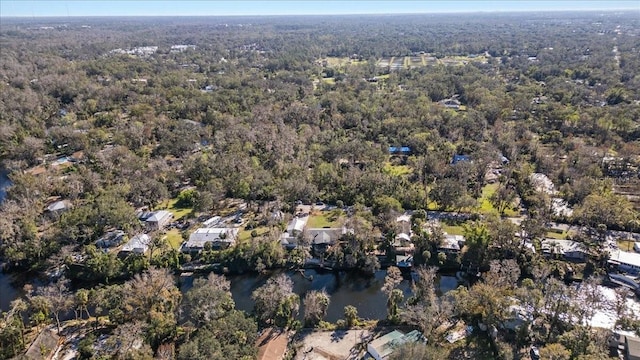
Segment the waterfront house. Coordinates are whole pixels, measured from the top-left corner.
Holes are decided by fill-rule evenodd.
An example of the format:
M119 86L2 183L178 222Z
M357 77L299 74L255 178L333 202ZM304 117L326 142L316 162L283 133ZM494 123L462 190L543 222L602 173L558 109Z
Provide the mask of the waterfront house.
M453 235L445 234L443 239L439 245L437 249L440 252L455 254L460 252L462 246L464 246L465 238L461 235Z
M237 228L199 228L190 235L189 240L184 243L182 247L182 252L194 252L198 253L205 249L205 247L209 243L212 249L223 249L235 245L238 237L239 229Z
M326 248L336 243L341 238L346 234L353 233L353 229L348 229L345 227L338 228L309 228L304 231L304 236L310 239L311 246L318 247L322 247Z

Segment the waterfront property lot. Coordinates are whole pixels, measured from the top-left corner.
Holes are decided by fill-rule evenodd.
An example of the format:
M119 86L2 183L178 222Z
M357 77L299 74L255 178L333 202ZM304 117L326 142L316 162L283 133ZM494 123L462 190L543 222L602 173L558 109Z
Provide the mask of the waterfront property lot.
M365 344L369 339L372 333L368 330L359 330L351 329L349 330L321 331L301 331L299 335L300 339L297 343L299 349L295 358L297 360L324 360L361 359L364 354L363 349L367 349Z

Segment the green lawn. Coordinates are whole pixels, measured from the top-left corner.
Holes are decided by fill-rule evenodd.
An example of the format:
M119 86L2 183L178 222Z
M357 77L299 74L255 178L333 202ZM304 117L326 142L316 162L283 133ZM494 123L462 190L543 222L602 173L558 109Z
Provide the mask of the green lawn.
M173 198L165 201L161 204L159 208L162 209L170 211L173 215L173 220L178 220L182 218L188 214L192 211L192 208L180 208L176 207L176 203L178 202L178 198Z
M342 225L342 220L343 214L341 210L334 210L330 211L324 211L317 215L311 215L307 223L307 227L312 228L335 227Z
M183 240L181 232L178 229L174 228L167 232L165 236L167 241L170 245L171 247L175 249L179 249L180 245L182 244Z
M558 239L563 240L567 238L568 233L566 232L564 232L560 233L551 231L546 233L546 238Z
M244 229L239 232L238 237L238 241L241 242L246 241L251 239L251 234L254 229L257 233L259 237L269 232L269 227L260 227L250 230L248 230Z
M443 231L450 235L464 235L464 230L463 226L457 225L448 225L442 224L442 226L441 226Z
M489 184L485 186L482 190L482 195L479 200L480 204L478 211L483 214L498 214L499 216L497 209L494 208L489 199L495 192L498 188L499 184L495 183L493 184ZM517 216L518 212L511 209L505 209L505 216Z

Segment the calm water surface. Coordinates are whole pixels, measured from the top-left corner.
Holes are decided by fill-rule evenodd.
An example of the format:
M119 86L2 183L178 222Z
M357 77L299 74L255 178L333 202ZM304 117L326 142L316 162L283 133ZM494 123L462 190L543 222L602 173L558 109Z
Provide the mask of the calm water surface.
M304 278L299 272L285 272L294 281L294 290L302 299L305 293L311 290L320 290L325 289L330 296L330 303L325 320L333 322L344 317L344 306L351 305L357 307L360 318L373 319L382 319L386 317L386 306L387 300L386 295L381 291L386 273L385 269L376 272L374 277L368 278L353 272L325 273L318 273L313 270L306 270ZM231 291L237 309L251 312L254 304L251 298L251 293L266 282L269 276L253 275L241 275L228 277L231 282ZM454 289L459 285L455 276L443 276L438 276L440 294ZM398 287L405 293L405 299L411 295L411 289L410 280L404 279ZM305 310L301 305L300 318Z

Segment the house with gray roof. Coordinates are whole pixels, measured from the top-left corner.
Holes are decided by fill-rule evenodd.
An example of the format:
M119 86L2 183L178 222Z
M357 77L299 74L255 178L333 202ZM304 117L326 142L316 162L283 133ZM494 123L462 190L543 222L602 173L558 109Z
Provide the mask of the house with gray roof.
M171 221L174 215L170 212L165 210L159 210L161 211L156 211L152 213L149 217L147 217L145 221L148 227L153 230L158 230L162 229L168 225Z
M146 234L138 234L132 238L126 243L124 245L118 254L125 256L131 254L144 254L149 250L149 246L151 242L151 238Z
M563 257L567 260L580 261L584 261L588 255L588 251L585 245L582 243L570 240L550 239L543 239L541 245L543 255L549 257L557 255Z
M205 249L205 247L209 243L212 249L223 249L235 245L238 237L239 229L237 228L199 228L192 233L187 241L182 245L182 251L187 253L194 252L198 253Z

